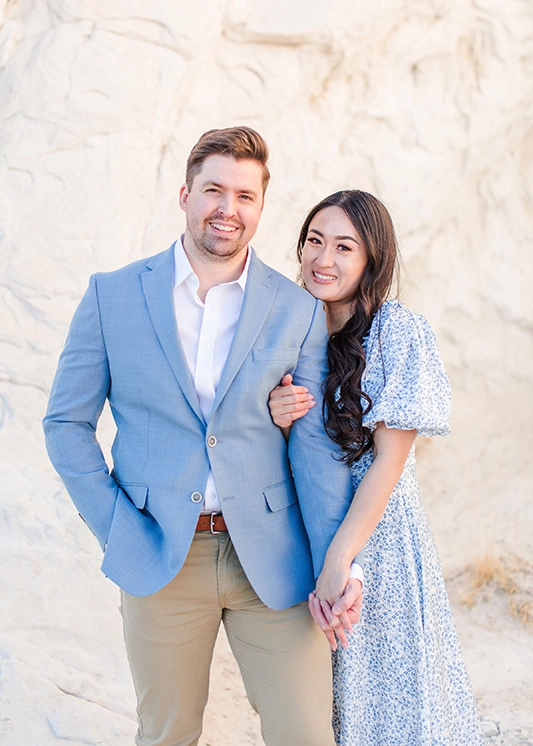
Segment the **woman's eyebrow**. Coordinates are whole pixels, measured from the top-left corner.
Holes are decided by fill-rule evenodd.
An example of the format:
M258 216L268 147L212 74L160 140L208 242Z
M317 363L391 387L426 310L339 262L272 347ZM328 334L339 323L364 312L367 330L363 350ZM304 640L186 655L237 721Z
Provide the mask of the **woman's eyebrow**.
M359 244L359 242L355 237L347 235L339 235L334 237L337 240L350 240L354 242ZM317 234L322 237L324 237L324 234L322 232L315 228L310 228L309 231Z

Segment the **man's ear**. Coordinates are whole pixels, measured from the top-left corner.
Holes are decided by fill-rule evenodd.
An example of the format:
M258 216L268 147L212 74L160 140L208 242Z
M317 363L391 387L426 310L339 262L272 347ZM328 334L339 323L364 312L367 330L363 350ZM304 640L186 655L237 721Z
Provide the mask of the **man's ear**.
M187 210L187 205L189 194L189 192L186 184L184 183L180 189L179 196L179 204L181 209L186 212Z

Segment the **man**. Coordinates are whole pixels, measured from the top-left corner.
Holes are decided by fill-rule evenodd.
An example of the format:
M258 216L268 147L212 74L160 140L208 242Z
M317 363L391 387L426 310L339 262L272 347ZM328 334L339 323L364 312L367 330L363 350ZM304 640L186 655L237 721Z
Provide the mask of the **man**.
M205 133L190 153L179 203L186 214L186 234L165 252L110 273L95 275L76 312L55 379L44 424L50 456L81 515L105 549L102 571L121 587L125 640L138 700L138 746L183 746L198 743L208 691L209 666L221 618L241 669L250 702L259 713L265 742L277 746L332 746L330 657L327 643L309 615L305 601L322 566L325 551L352 499L349 470L338 459L320 421L320 405L293 426L288 445L281 431L271 421L267 405L269 392L288 372L319 399L327 336L322 308L307 292L263 264L248 245L259 222L269 176L267 144L254 130L239 127ZM118 430L113 447L114 470L109 474L94 433L105 399L109 400ZM347 607L355 600L360 584L355 580L344 600Z

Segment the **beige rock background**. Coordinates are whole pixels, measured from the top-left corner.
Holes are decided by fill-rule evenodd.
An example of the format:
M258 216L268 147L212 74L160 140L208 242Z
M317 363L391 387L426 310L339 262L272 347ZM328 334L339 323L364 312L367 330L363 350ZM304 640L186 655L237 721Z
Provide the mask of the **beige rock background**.
M130 744L134 730L133 695L122 645L117 590L99 574L99 548L78 519L46 458L40 425L56 362L73 312L91 272L110 269L167 247L184 225L177 204L186 155L204 130L243 122L259 129L271 145L273 175L262 225L254 244L265 261L293 276L292 248L306 209L326 194L346 186L370 190L385 202L395 218L406 268L402 298L429 318L438 334L455 395L451 437L419 445L420 471L425 500L451 589L467 661L490 743L533 744L533 637L526 621L533 612L530 564L532 540L533 315L531 255L533 192L533 8L530 0L241 0L178 2L119 0L0 0L0 667L0 745ZM256 716L249 712L223 637L217 654L214 692L204 741L212 746L260 744ZM108 443L113 430L107 421L101 436Z

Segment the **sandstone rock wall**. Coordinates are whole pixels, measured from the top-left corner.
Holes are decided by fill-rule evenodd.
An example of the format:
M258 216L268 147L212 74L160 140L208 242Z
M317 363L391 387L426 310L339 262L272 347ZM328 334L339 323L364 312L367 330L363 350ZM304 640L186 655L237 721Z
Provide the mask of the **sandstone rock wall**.
M403 299L430 319L438 335L455 394L452 437L419 445L422 488L445 568L451 572L484 552L515 552L527 558L532 549L533 302L532 297L533 117L533 7L530 0L311 0L231 0L183 2L117 0L0 0L0 436L2 660L14 698L2 723L8 744L75 742L84 719L96 726L92 708L109 712L102 735L82 743L118 742L131 730L131 694L123 656L108 640L120 638L113 590L97 572L99 550L80 522L46 459L40 426L53 373L71 316L91 272L110 269L167 247L184 226L177 203L187 152L204 130L243 122L261 130L271 146L273 176L261 227L254 244L264 259L291 276L295 270L292 254L298 227L309 205L340 187L361 187L379 196L389 207L397 225L405 266ZM40 687L42 705L29 717L16 709ZM100 651L117 663L112 671L102 669ZM31 734L13 736L9 718ZM108 443L113 428L107 423L101 437Z

